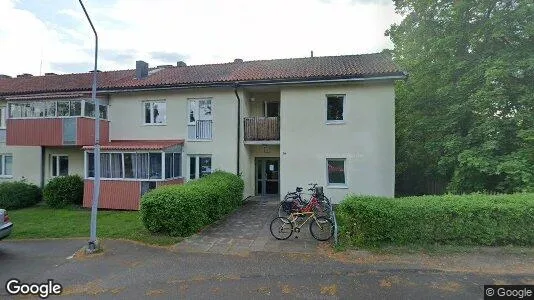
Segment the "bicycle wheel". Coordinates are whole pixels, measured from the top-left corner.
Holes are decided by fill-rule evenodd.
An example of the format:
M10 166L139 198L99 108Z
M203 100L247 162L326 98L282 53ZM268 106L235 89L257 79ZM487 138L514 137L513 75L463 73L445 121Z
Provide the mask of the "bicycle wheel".
M310 227L309 227L311 235L317 240L321 241L325 241L331 238L334 232L334 225L332 221L328 218L321 216L314 219L310 222Z
M291 221L287 218L283 217L275 217L277 218L273 219L270 225L270 231L273 236L277 239L279 240L283 240L287 239L292 235L293 231L293 225Z

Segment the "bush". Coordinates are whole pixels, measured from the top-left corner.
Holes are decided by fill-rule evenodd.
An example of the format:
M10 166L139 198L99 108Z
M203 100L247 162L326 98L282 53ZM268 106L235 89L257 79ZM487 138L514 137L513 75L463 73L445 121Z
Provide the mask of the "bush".
M150 191L142 197L140 210L143 223L148 230L155 233L163 233L175 236L185 236L193 234L203 227L213 222L242 205L244 184L243 180L239 176L226 172L218 171L207 176L183 185L177 185L163 186Z
M33 184L30 184L23 181L14 181L12 182L6 182L0 183L0 208L7 209L16 209L28 207L33 205L37 203L41 200L41 191L39 187Z
M48 206L54 208L61 208L72 204L81 205L83 200L84 183L82 178L77 175L56 177L50 180L46 185L43 191L43 198Z
M396 199L373 197L347 197L339 206L336 213L340 228L340 240L342 244L354 246L379 246L385 244L403 245L412 244L442 244L465 245L534 245L534 194L491 195L473 194L463 195L426 196L400 198Z

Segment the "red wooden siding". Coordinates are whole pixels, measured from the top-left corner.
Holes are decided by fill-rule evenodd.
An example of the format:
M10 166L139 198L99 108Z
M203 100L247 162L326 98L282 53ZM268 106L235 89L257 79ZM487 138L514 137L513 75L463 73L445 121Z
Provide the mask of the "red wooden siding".
M177 179L172 179L170 180L157 182L156 187L167 185L179 184L183 184L184 182L183 178L175 178Z
M57 118L45 119L7 119L7 130L6 144L9 145L34 146L58 146L63 144L63 129L62 120Z
M89 118L79 117L77 120L77 145L94 145L94 130L95 124L94 119ZM109 142L109 121L105 120L100 120L100 140L102 144Z
M100 193L99 208L127 210L139 210L140 205L141 181L102 180L100 183ZM86 179L84 183L84 190L83 207L91 207L93 194L93 180Z

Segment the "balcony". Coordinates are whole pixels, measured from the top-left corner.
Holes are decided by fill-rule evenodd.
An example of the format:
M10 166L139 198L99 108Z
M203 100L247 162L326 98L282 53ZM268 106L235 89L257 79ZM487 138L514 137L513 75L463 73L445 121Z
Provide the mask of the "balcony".
M208 141L212 139L212 126L213 128L212 120L198 120L194 122L189 124L188 125L188 140L208 140Z
M245 144L279 144L280 136L280 126L278 117L245 117L244 120L244 140Z
M60 118L43 118L7 119L7 130L6 144L10 146L66 146L70 145L75 146L92 145L94 142L94 119L85 117L62 117ZM100 120L100 140L104 143L109 142L109 122L106 120Z

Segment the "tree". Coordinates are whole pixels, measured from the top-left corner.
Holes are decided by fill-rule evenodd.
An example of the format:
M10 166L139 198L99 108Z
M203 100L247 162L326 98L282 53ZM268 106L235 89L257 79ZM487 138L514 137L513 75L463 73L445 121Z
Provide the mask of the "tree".
M445 192L461 193L480 191L509 193L534 190L534 2L513 0L505 1L484 0L466 1L395 0L396 11L406 17L400 24L394 25L385 33L391 37L395 47L392 53L395 61L409 73L408 80L396 84L397 195L424 194Z

